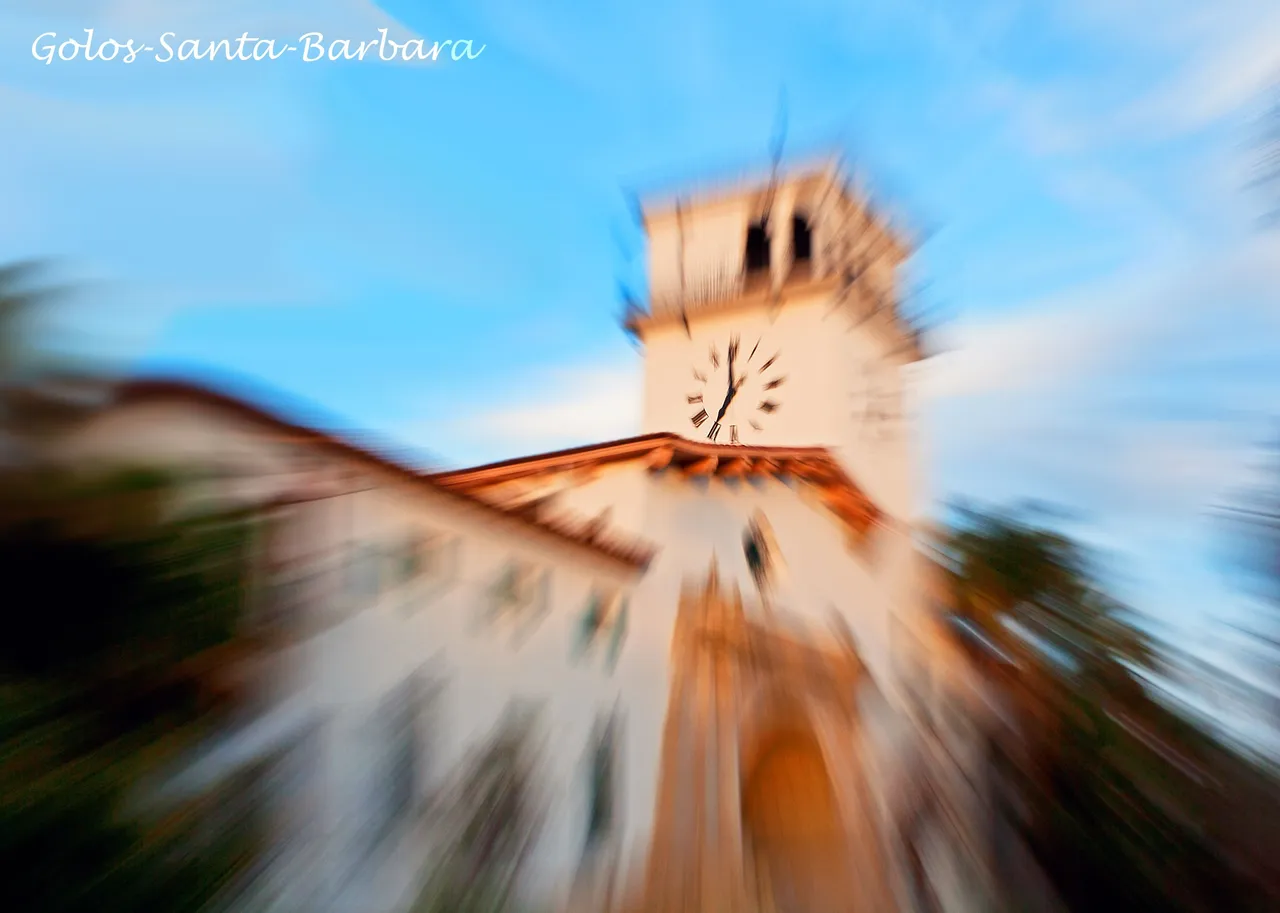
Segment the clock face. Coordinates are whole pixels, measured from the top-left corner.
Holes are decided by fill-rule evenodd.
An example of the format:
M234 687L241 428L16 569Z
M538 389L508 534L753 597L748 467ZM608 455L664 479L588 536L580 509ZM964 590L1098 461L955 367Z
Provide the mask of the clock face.
M786 378L779 368L780 352L773 349L762 339L757 339L748 346L742 346L739 334L732 334L722 342L712 342L707 351L692 367L692 388L686 397L692 425L710 441L717 443L740 444L744 437L763 431L769 419L781 406L781 394Z

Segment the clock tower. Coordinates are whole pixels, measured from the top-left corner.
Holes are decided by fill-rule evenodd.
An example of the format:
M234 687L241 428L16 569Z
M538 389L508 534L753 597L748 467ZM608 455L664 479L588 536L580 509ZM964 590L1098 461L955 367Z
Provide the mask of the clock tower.
M596 537L607 523L654 545L652 557L626 599L632 633L608 684L584 687L574 670L563 678L577 695L608 688L627 709L626 806L619 853L638 852L636 908L681 913L758 908L892 910L890 861L882 855L881 812L866 805L876 795L890 816L905 756L893 709L906 701L898 681L921 599L913 536L913 449L904 403L904 369L920 356L916 335L896 306L896 276L908 247L835 168L823 163L745 185L646 206L651 308L628 316L627 327L645 346L644 435L448 473L442 483L533 516L548 516ZM598 604L593 599L586 624L598 629Z
M913 513L913 450L907 409L906 367L921 357L918 335L897 308L897 271L910 252L907 244L832 163L822 162L758 181L672 201L650 201L642 213L649 244L650 311L632 315L627 326L645 345L643 432L673 432L694 440L727 445L828 448L886 512L903 518Z

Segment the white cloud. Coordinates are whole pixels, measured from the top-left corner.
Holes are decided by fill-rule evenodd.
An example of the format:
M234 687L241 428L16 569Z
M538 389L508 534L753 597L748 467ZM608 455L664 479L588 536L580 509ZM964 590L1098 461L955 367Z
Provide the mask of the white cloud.
M469 404L475 416L447 422L444 437L458 442L466 449L478 448L515 455L638 435L642 403L642 377L639 362L629 361L616 364L593 364L543 369L524 382L515 381L512 386L519 391L510 399L496 399L488 404Z
M1094 287L1073 289L1036 302L1030 302L1010 316L972 319L945 328L939 340L943 353L919 367L920 392L926 399L941 400L1017 390L1028 395L1068 386L1106 362L1122 357L1131 349L1133 341L1151 330L1149 275L1139 272L1131 276L1111 279Z
M1125 132L1135 130L1161 137L1197 130L1249 107L1280 78L1280 9L1270 0L1218 0L1210 5L1192 0L1078 0L1062 8L1069 20L1138 53L1152 53L1155 61L1177 60L1148 91L1117 112L1112 127Z
M339 218L310 192L307 180L329 134L313 95L324 73L313 66L222 62L156 63L144 55L129 66L71 61L47 66L31 57L31 42L44 31L81 39L90 27L98 40L135 38L153 44L164 31L205 40L251 36L294 38L309 31L371 40L384 27L399 42L416 36L370 0L121 0L15 0L0 4L0 119L5 137L0 152L0 261L28 256L52 256L68 261L69 278L93 283L93 306L82 307L75 320L87 346L125 355L143 350L177 309L195 305L324 300L335 293L324 277L300 264L294 248L306 232L319 233Z
M944 478L942 489L998 501L1032 495L1087 510L1110 519L1160 518L1175 525L1194 523L1202 511L1251 478L1250 462L1271 431L1280 380L1273 367L1280 362L1280 236L1273 233L1194 257L1188 253L1149 263L1104 282L1068 289L1001 319L971 320L950 328L950 350L920 367L919 381L935 465Z
M1001 392L1038 393L1067 390L1103 375L1127 372L1156 349L1166 354L1197 353L1215 345L1247 349L1255 340L1231 333L1232 321L1251 315L1272 326L1280 315L1280 232L1259 234L1208 253L1195 254L1186 246L1170 247L1160 258L1137 264L1095 283L1067 288L1027 304L1006 316L962 320L944 329L939 339L943 353L920 367L918 378L922 395L936 401Z

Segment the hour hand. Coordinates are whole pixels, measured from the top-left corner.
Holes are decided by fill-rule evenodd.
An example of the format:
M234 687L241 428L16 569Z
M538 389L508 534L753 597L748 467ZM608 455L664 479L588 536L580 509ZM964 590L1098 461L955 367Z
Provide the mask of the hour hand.
M716 417L716 422L723 418L736 392L736 388L731 387L724 400L720 408Z

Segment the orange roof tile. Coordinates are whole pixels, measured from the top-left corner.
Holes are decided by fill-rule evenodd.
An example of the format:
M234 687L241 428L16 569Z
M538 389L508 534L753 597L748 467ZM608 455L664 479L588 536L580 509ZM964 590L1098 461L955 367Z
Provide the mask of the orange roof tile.
M790 476L822 487L830 508L861 532L884 516L826 448L818 447L788 448L712 444L690 440L673 433L657 433L512 459L471 468L437 473L432 477L438 484L454 490L476 494L511 481L542 475L631 462L644 462L651 472L677 471L686 475L713 475L726 478L757 475Z

